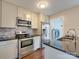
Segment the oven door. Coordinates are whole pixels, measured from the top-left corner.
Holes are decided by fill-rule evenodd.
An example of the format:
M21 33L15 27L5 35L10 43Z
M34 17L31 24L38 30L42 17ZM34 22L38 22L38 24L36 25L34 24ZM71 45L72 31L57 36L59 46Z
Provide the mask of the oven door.
M21 51L20 55L21 53L21 57L23 57L33 52L34 48L33 47L33 39L31 38L27 38L25 39L21 39L21 46L20 46L21 48L20 53Z
M31 39L27 38L22 40L21 38L21 48L23 48L33 45L33 39L29 38Z

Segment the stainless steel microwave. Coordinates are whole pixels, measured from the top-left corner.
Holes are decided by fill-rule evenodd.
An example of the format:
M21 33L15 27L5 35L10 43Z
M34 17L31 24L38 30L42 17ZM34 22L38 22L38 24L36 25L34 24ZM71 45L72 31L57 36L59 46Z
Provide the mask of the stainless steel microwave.
M16 23L17 21L16 25L17 23L17 26L31 26L31 21L27 20L17 19Z

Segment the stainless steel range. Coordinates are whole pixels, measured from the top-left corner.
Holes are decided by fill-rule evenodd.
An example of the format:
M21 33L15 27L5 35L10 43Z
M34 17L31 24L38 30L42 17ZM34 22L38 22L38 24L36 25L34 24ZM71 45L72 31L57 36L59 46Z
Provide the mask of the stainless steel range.
M21 39L19 43L20 43L19 47L20 49L20 58L21 58L27 55L32 53L34 51L33 44L33 39L31 38L27 38L25 39Z
M17 38L19 38L18 42L19 44L19 52L18 50L19 54L19 59L20 59L25 56L32 53L34 51L33 42L33 38L32 37L28 37L27 38L28 34L19 34L18 33Z

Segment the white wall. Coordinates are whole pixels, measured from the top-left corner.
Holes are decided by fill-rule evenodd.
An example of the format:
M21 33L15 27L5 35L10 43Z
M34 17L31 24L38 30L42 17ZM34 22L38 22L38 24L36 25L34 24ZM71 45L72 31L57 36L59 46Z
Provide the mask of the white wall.
M51 19L58 17L64 17L64 31L65 33L69 30L68 29L72 28L76 29L78 36L79 34L78 35L79 31L79 6L77 7L76 7L66 10L63 11L54 15L50 16Z

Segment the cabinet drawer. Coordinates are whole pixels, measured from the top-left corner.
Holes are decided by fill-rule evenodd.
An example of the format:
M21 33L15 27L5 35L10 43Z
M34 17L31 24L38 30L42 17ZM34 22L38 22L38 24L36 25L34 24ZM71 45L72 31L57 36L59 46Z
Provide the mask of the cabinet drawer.
M4 41L0 42L0 47L3 46L10 45L17 44L17 40L11 40L7 41Z

